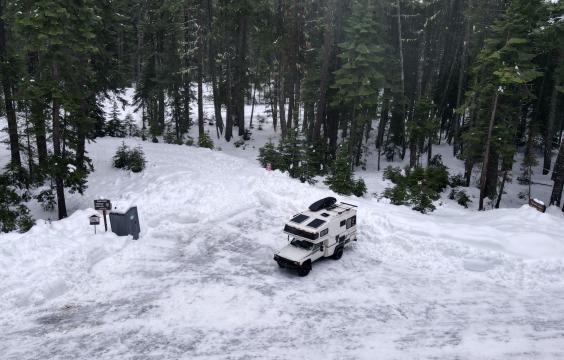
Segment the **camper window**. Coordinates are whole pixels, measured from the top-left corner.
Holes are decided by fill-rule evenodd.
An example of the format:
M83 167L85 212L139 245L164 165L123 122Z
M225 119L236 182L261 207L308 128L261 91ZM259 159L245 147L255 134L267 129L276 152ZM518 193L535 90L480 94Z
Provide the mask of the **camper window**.
M351 228L351 227L356 225L356 216L354 216L346 220L346 227L347 229Z

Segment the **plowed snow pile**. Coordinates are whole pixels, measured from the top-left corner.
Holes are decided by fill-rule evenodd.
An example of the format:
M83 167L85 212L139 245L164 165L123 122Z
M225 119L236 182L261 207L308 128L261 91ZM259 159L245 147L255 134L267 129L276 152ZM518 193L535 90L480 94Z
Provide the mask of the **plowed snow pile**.
M321 197L335 196L322 185L301 184L280 173L261 170L255 162L215 152L181 146L143 143L149 166L141 175L111 169L111 158L120 141L105 138L89 147L97 171L90 177L86 197L70 197L70 211L77 210L68 219L52 223L41 221L28 234L0 234L0 359L191 359L195 358L326 359L501 359L564 358L564 263L563 216L556 210L544 215L526 207L480 213L446 206L427 216L371 198L338 198L358 205L359 241L346 250L341 261L321 260L306 279L278 268L271 255L287 241L282 232L283 222ZM142 233L138 241L101 233L94 235L86 217L92 214L92 199L105 196L122 209L134 203L139 209Z

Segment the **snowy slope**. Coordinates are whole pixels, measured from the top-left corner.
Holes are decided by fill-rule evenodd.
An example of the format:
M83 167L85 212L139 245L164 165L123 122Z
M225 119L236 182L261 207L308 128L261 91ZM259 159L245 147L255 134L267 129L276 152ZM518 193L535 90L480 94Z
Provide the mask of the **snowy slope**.
M230 143L223 138L217 140L215 125L210 125L206 123L205 128L212 138L216 147L227 153L250 160L256 159L259 149L270 139L277 144L280 134L280 130L274 131L271 118L266 111L268 106L260 102L260 94L258 94L253 116L253 126L251 140L241 147L237 147L233 144L240 138L236 135ZM356 175L363 178L368 188L368 193L381 195L390 182L383 180L383 171L387 166L402 167L409 165L409 154L401 161L398 156L391 162L387 162L384 155L381 159L381 170L377 172L377 155L374 138L376 130L374 129L372 137L367 144L366 171L356 168ZM527 203L527 198L518 196L528 193L528 185L520 184L516 179L524 172L521 168L523 153L517 153L515 157L515 161L512 171L508 173L508 181L505 186L501 204L501 208L517 208ZM549 204L552 187L551 173L547 175L542 175L542 149L537 149L538 164L533 167L533 183L531 187L531 196ZM141 127L141 110L137 110L133 103L134 88L126 88L118 95L112 95L104 103L104 109L108 117L112 110L113 99L121 98L125 103L123 107L118 100L120 119L130 113ZM441 155L443 163L449 168L450 175L464 174L465 170L464 161L454 157L452 153L452 147L447 144L443 140L442 144L433 146L433 154ZM469 205L470 209L478 210L479 190L478 185L482 167L478 163L473 170L471 186L463 189L468 194L472 201ZM204 118L213 118L214 110L210 86L204 86ZM251 109L251 105L247 104L245 108L246 129L249 129ZM197 104L193 103L191 117L194 122L197 117ZM448 199L448 190L443 195L443 203L453 205L454 201ZM197 126L192 126L189 135L193 138L197 138ZM261 130L258 129L258 116L266 118ZM487 200L485 205L487 209L493 208L493 202ZM373 121L372 128L378 129L377 121ZM553 153L553 165L557 154L556 149ZM426 153L421 160L426 165ZM233 133L238 133L236 128ZM225 120L225 108L223 114Z
M293 273L279 270L272 258L273 252L287 242L281 228L285 220L319 198L333 194L322 185L311 186L289 179L286 175L258 168L255 161L234 157L222 152L172 145L143 143L149 166L142 174L130 174L110 168L111 158L120 140L102 139L88 147L97 171L91 176L86 196L70 196L71 217L60 222L41 222L28 233L0 235L0 352L2 359L250 359L318 358L323 359L520 359L564 357L564 241L562 237L563 215L557 210L543 215L527 207L480 213L445 205L429 216L369 198L339 198L359 205L359 239L339 261L327 260L315 264L310 276L301 279ZM139 207L142 232L139 242L106 234L94 235L87 221L93 199L105 195L121 208L135 203Z

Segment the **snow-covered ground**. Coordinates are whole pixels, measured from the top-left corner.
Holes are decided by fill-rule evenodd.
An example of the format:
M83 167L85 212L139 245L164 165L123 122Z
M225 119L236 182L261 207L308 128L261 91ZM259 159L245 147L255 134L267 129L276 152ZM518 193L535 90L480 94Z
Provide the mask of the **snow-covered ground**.
M41 221L27 234L0 234L0 358L5 359L276 359L303 358L338 359L553 359L564 358L564 241L562 237L563 214L554 207L545 215L527 207L484 212L469 211L449 202L430 215L422 215L404 207L392 206L373 197L338 199L359 205L359 241L346 251L341 261L321 260L306 279L278 268L271 255L287 241L282 232L283 221L321 197L333 195L323 184L305 185L278 172L268 172L258 167L250 148L216 151L126 139L127 144L141 143L149 163L144 173L132 174L111 168L111 157L122 140L105 138L87 146L97 171L91 175L85 196L69 196L70 218L56 222ZM133 204L139 207L142 234L138 241L102 233L94 235L86 217L94 212L91 202L103 195L121 209ZM247 151L251 156L232 156Z
M236 147L235 143L238 139L236 127L234 130L235 138L227 143L224 138L217 139L215 125L206 124L205 128L209 133L217 148L232 155L246 159L253 160L257 158L259 148L263 146L269 139L277 143L281 131L275 132L272 125L272 120L266 111L269 106L261 102L261 95L257 92L257 102L255 106L253 119L252 140L240 147ZM389 165L403 167L409 165L409 153L402 162L397 156L394 162L388 162L383 155L381 161L381 170L377 172L377 155L374 138L376 130L373 130L372 139L367 143L368 154L366 160L366 171L358 168L356 175L364 179L368 189L368 194L379 197L391 183L383 179L383 170ZM528 191L528 185L519 184L517 179L522 173L521 165L523 154L517 153L513 171L509 172L501 203L501 208L518 208L527 203L526 195ZM104 110L109 115L112 110L113 99L118 101L120 118L124 119L127 114L131 115L141 127L141 111L132 105L134 92L134 88L126 88L122 93L112 96L104 102ZM533 183L531 187L531 196L549 204L552 186L551 174L542 175L542 154L539 149L538 155L538 164L533 169ZM464 174L464 162L452 156L452 147L444 143L433 146L433 154L440 154L451 175ZM470 209L478 210L479 191L478 186L481 171L481 167L478 163L473 170L471 186L463 189L470 197L472 201L469 205ZM213 118L214 111L210 87L204 86L204 113L206 119ZM448 200L448 190L437 205L445 204L456 206L454 200ZM247 104L245 109L247 129L249 128L251 109L251 105ZM192 106L191 120L196 122L197 114L197 108L195 102ZM197 138L197 126L193 125L189 135L193 138ZM262 131L258 129L258 117L263 117L265 122L262 126ZM486 200L486 208L491 209L495 202ZM373 129L377 129L377 121L372 124ZM421 160L426 164L426 153ZM225 108L222 115L225 119ZM556 158L556 150L552 156Z

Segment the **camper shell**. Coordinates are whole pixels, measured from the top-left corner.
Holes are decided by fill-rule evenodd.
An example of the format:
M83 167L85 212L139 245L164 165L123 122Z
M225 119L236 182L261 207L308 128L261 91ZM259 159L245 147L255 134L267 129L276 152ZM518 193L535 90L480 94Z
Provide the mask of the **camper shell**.
M314 203L305 211L294 215L285 225L283 230L288 236L289 244L275 254L274 259L280 267L296 269L301 276L307 275L311 269L312 263L320 258L331 257L337 260L341 258L344 248L357 239L356 224L357 206L343 202L337 203L335 198L330 197L322 199Z

